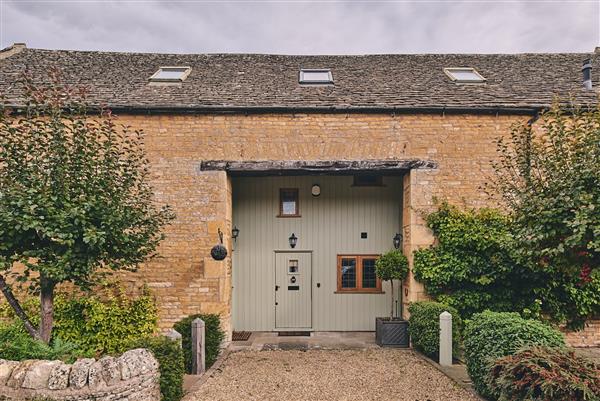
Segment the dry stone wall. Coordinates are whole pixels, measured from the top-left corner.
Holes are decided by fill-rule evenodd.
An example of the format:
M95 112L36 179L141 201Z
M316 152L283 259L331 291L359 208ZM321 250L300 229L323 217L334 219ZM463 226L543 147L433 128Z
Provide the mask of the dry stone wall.
M0 360L0 401L33 401L42 400L87 401L160 401L160 395L158 362L147 349L134 349L126 352L118 357L106 356L98 360L92 359L81 359L72 364L66 364L60 361L30 360L20 362Z

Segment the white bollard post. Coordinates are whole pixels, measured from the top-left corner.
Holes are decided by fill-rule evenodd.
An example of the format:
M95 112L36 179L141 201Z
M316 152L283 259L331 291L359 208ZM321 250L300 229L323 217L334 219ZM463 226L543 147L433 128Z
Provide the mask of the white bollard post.
M452 316L449 312L445 311L439 315L440 331L440 339L439 360L439 364L443 366L452 366Z
M197 317L196 319L192 321L191 333L192 351L192 374L196 375L201 374L205 372L205 322Z

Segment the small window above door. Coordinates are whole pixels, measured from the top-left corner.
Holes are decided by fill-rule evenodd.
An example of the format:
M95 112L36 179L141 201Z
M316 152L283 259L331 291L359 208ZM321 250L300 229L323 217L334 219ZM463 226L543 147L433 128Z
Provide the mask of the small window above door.
M369 174L360 174L358 175L354 175L353 186L383 186L383 178L381 175Z
M296 188L282 188L280 190L279 213L278 217L300 217L299 202L299 190Z

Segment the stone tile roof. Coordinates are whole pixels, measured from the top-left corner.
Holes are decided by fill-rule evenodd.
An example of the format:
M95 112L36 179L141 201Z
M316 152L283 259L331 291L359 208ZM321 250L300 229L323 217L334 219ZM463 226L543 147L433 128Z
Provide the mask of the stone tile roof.
M49 67L60 67L67 82L88 86L93 104L104 104L117 109L180 109L184 110L289 109L458 109L531 108L548 106L555 96L572 97L581 105L597 102L596 91L583 90L581 67L584 59L593 57L594 53L548 54L480 54L476 55L448 54L338 56L306 56L239 54L163 54L44 50L26 48L8 56L0 57L0 90L11 103L17 104L21 94L15 82L23 71L28 70L39 80L46 79ZM192 66L192 72L180 86L150 86L148 79L160 66ZM335 82L334 86L303 86L298 83L299 68L331 68ZM473 67L487 79L486 84L455 84L444 74L443 67ZM600 60L594 60L594 76L600 75ZM593 86L598 87L600 83L596 78Z

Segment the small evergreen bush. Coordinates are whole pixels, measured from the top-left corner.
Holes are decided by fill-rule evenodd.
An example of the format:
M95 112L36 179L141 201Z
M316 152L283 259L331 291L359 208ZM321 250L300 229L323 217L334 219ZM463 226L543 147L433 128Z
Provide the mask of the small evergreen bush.
M458 358L460 350L462 327L462 320L456 309L440 303L431 301L423 301L411 303L408 309L410 313L409 324L409 328L412 344L419 351L431 358L437 358L439 354L439 340L440 332L439 317L442 312L447 311L452 315L452 325L453 357Z
M214 363L218 356L220 351L220 346L225 336L225 334L221 328L219 315L215 314L197 314L186 317L174 325L174 329L182 335L182 343L185 359L185 365L187 373L191 373L192 369L191 322L198 317L205 322L205 338L206 344L205 348L206 356L205 364L207 369Z
M160 377L161 401L179 401L183 396L183 378L185 373L184 366L184 358L182 350L178 342L170 339L164 336L148 337L136 340L129 343L127 348L131 349L138 348L144 348L151 351L159 363Z
M562 334L555 329L537 320L523 319L518 313L485 311L474 315L467 323L464 333L464 344L467 369L477 391L485 397L494 399L498 397L498 392L490 388L488 384L488 375L492 365L498 358L514 354L523 347L536 345L554 347L564 347L564 340Z
M600 365L590 360L576 356L572 350L543 347L533 347L519 351L515 354L498 359L492 367L489 378L489 386L495 394L499 394L499 399L515 401L536 400L542 401L551 400L586 401L600 400Z

